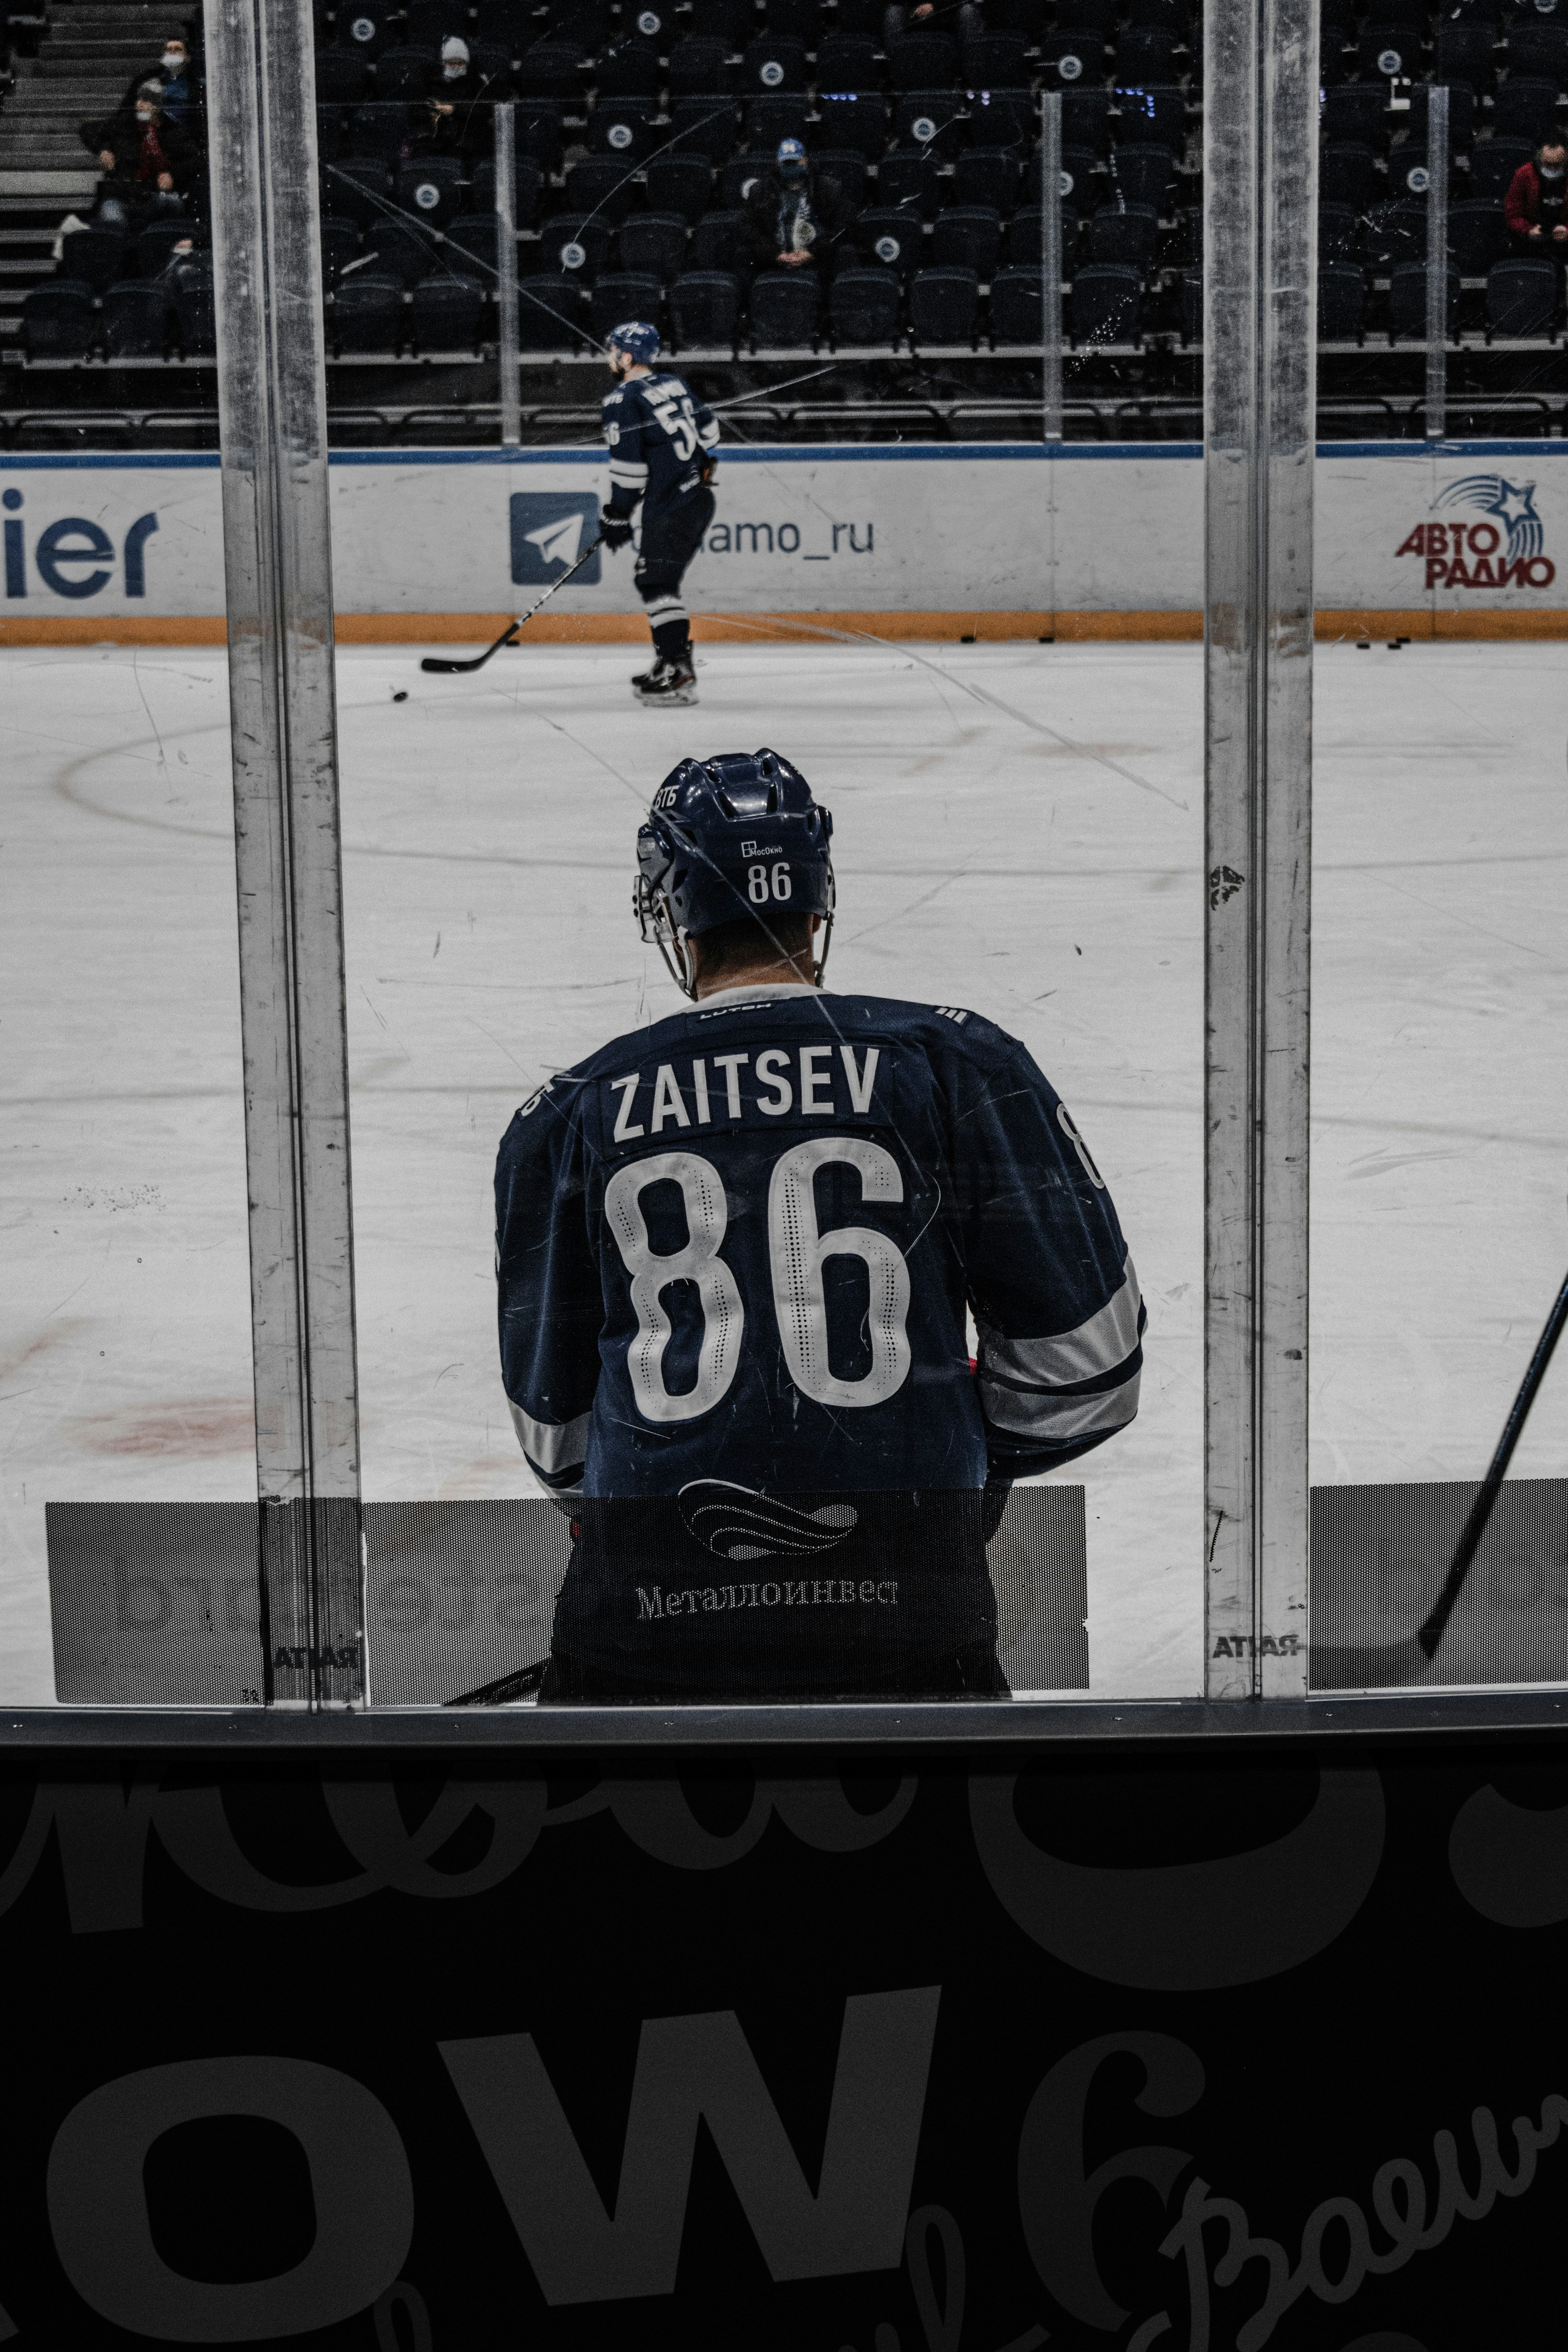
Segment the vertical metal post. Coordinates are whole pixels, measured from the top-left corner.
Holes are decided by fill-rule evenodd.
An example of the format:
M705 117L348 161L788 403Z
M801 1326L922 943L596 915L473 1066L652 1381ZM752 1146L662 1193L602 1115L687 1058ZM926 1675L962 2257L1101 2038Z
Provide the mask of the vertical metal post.
M310 0L210 0L205 18L217 322L218 383L237 856L262 1590L270 1699L313 1706L351 1704L363 1696L358 1420L349 1153L349 1121L327 442Z
M497 254L499 269L498 307L498 361L501 444L511 448L521 444L521 407L519 362L518 254L516 226L514 102L507 100L494 108L494 175Z
M1318 36L1315 0L1205 0L1205 1688L1215 1699L1296 1695L1307 1688L1308 1048Z
M1047 92L1041 98L1041 154L1042 437L1047 444L1062 439L1062 344L1061 93Z
M1427 188L1426 432L1427 441L1440 441L1446 435L1448 256L1447 220L1449 97L1447 86L1433 86L1427 95Z

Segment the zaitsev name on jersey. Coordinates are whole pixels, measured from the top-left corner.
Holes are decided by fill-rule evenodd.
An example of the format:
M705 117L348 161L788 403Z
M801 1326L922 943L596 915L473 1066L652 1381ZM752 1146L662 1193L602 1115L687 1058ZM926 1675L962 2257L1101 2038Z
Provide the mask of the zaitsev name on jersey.
M744 1124L755 1118L777 1120L797 1108L802 1117L866 1116L873 1111L873 1095L882 1048L818 1043L792 1049L773 1047L752 1055L745 1050L696 1057L684 1066L684 1081L673 1063L661 1063L651 1074L640 1069L609 1081L609 1093L619 1097L609 1135L617 1145L660 1134L667 1129ZM742 1091L742 1072L763 1090L754 1094Z
M497 1172L500 1339L506 1389L526 1456L547 1486L592 1497L675 1497L698 1479L776 1495L980 1489L987 1478L1041 1473L1086 1452L1131 1421L1137 1407L1143 1307L1112 1202L1072 1119L1023 1045L975 1013L786 986L710 999L606 1046L524 1105L503 1139ZM978 1327L978 1378L970 1371L965 1307Z

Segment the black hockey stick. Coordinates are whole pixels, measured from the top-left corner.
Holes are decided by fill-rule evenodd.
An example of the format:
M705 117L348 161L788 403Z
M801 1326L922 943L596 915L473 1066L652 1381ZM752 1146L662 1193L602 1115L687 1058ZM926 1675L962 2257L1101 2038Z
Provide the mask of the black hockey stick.
M443 1702L444 1706L489 1706L513 1704L539 1690L548 1661L539 1660L519 1670Z
M1568 1282L1566 1278L1553 1305L1512 1406L1489 1467L1468 1516L1438 1599L1418 1633L1419 1645L1428 1660L1433 1659L1468 1575L1502 1484L1506 1470L1568 1318Z
M421 660L421 671L435 674L468 674L480 670L497 652L515 640L520 631L542 608L598 551L603 543L602 536L594 541L527 612L510 623L505 632L479 656L468 659L453 659L427 656Z

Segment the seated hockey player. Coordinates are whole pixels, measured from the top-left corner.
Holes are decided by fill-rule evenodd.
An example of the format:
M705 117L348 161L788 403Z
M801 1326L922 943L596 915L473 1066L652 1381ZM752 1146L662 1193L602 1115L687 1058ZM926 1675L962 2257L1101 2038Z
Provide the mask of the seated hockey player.
M600 530L605 550L616 551L632 540L634 511L641 501L641 539L633 578L647 612L656 658L651 668L631 679L637 699L649 706L690 704L698 699L688 613L680 593L683 576L713 518L718 428L710 408L693 397L679 376L652 369L661 343L657 327L630 320L612 330L606 340L606 360L619 383L602 402L603 430L609 452L611 497L601 511Z
M1110 1197L1067 1111L1022 1045L977 1014L824 987L835 901L830 816L789 761L768 750L681 762L660 787L637 839L637 907L644 937L657 941L690 1008L616 1040L523 1104L501 1142L497 1172L500 1334L504 1385L530 1466L573 1513L576 1541L557 1604L542 1699L689 1699L868 1694L1005 1696L985 1548L1012 1480L1067 1464L1130 1423L1137 1408L1144 1315ZM966 1307L980 1334L977 1369L967 1356Z

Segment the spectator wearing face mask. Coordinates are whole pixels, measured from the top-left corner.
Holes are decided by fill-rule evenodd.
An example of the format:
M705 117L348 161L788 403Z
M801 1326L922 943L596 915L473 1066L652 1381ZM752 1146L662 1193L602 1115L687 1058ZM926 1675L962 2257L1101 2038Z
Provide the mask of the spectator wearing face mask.
M149 82L157 82L163 93L163 110L165 120L195 137L200 135L201 101L186 42L181 35L171 35L165 39L161 57L133 76L121 102L121 111L128 112L134 107L139 91Z
M747 259L755 267L829 269L854 257L847 237L851 219L850 209L837 180L815 169L801 141L788 137L780 142L773 165L761 173L746 194L742 244Z
M200 154L187 132L163 116L162 86L152 80L136 90L133 104L108 121L86 122L80 128L81 142L97 158L107 177L100 186L96 217L102 226L128 228L142 226L150 216L183 210L184 195L196 171Z
M421 110L425 121L414 145L418 152L466 155L481 146L489 152L493 134L489 110L481 111L476 102L486 95L481 77L473 70L468 43L454 34L442 41L439 79Z
M1561 141L1550 140L1538 150L1536 161L1521 165L1513 176L1505 199L1505 219L1516 251L1529 251L1546 245L1559 248L1554 257L1562 259L1561 247L1568 243L1568 222L1565 218L1564 196L1568 189L1568 151Z

